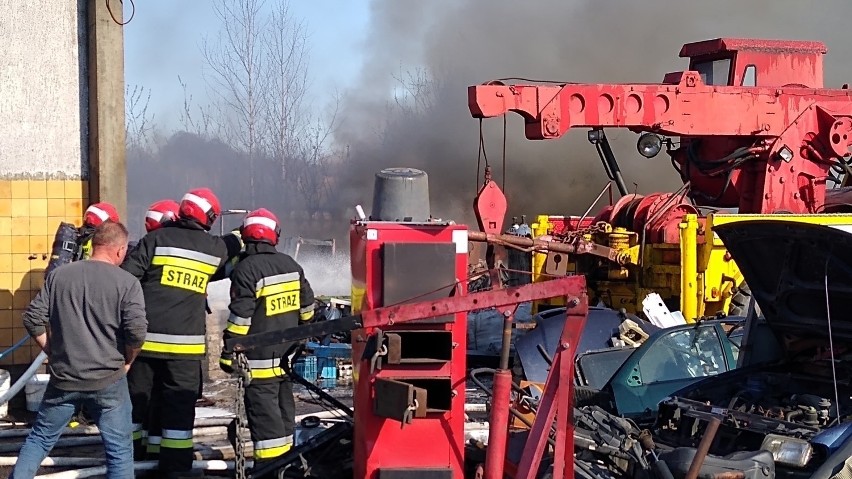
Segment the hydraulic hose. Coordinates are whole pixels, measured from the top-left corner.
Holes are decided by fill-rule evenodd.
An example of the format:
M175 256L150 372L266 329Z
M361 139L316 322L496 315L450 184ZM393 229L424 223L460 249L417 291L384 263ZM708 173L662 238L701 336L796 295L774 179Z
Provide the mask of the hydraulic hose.
M8 403L9 400L22 390L29 379L36 374L37 370L47 358L46 353L42 351L34 360L32 363L19 379L12 385L10 389L0 396L0 404Z

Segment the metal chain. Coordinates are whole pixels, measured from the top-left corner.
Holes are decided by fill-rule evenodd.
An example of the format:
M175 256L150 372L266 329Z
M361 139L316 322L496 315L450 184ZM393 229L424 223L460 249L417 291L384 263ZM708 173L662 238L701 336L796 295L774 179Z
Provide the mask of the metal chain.
M600 221L589 227L568 232L564 234L554 235L554 240L565 243L572 243L588 234L601 233L607 233L609 226L607 222Z
M235 366L234 371L237 376L237 387L235 403L236 428L235 439L235 479L247 479L245 454L246 452L246 447L243 435L243 431L246 426L244 395L246 386L250 383L251 378L250 367L246 356L242 353L237 353L234 362Z

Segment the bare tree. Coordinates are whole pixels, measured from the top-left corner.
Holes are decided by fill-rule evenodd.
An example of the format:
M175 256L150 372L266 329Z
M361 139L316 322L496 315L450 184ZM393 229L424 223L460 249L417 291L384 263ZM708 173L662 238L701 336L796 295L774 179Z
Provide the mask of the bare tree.
M129 148L134 148L143 149L150 146L151 138L150 136L154 129L153 116L148 110L151 96L151 90L138 85L127 85L125 97L126 143Z
M183 91L184 98L182 108L179 114L179 120L182 126L183 131L195 134L203 138L209 139L215 136L227 141L227 134L221 121L215 121L220 115L214 115L217 104L208 104L207 107L200 105L195 108L196 112L193 114L193 96L189 91L186 83L178 75L178 81Z
M233 146L243 150L248 157L251 197L251 203L255 204L254 163L263 150L263 114L265 110L264 85L267 75L263 73L264 51L262 40L264 30L268 25L268 20L262 14L266 0L213 0L214 11L223 25L215 42L204 39L202 52L210 73L207 77L210 88L216 95L221 103L222 119Z
M299 179L298 138L305 133L308 124L304 107L304 102L308 84L308 65L307 34L304 22L295 18L291 13L289 2L283 0L277 2L272 8L269 24L264 36L264 44L266 51L265 63L267 76L266 83L266 112L267 142L271 158L281 166L282 179L287 187L284 191L294 191Z
M308 127L306 133L299 138L298 156L299 160L297 189L302 197L309 212L315 214L322 212L327 206L332 187L331 182L335 176L329 173L335 167L334 163L341 160L343 156L330 150L328 144L333 134L340 102L337 97L328 121L317 120Z

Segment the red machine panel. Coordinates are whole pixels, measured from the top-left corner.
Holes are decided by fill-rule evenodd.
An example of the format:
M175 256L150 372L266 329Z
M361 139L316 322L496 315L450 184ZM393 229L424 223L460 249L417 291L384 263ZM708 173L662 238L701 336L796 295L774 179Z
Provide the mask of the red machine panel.
M463 479L466 330L466 313L459 313L451 316L404 325L352 331L355 420L354 477L368 479L405 479L429 469L432 478ZM365 221L353 223L350 232L353 313L390 305L466 294L468 244L467 227L443 223L402 223Z

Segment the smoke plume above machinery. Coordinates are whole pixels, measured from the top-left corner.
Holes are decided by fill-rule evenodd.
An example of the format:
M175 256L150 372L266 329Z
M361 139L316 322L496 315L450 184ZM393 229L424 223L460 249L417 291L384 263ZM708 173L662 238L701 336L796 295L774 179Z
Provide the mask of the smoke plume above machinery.
M364 68L354 87L344 95L334 141L349 152L344 182L337 196L341 207L370 206L374 174L382 168L400 166L424 169L429 175L433 216L473 223L471 202L482 179L483 158L477 175L479 121L471 117L467 107L467 86L501 78L521 77L525 79L593 83L659 83L667 72L686 69L688 60L677 57L682 43L727 36L740 37L815 40L827 43L826 85L838 87L852 75L852 50L844 40L844 19L835 13L847 4L841 0L822 2L819 9L792 0L757 0L749 2L660 1L630 2L607 0L517 2L508 0L434 0L427 2L401 2L394 0L372 0ZM509 198L510 214L581 214L608 181L593 146L587 140L585 130L579 130L558 141L531 141L524 139L522 118L513 114L508 117L505 149L506 165L503 177L503 119L484 120L483 133L489 165ZM610 130L609 136L629 189L644 193L675 190L681 182L664 154L647 160L636 153L636 135L626 130Z

